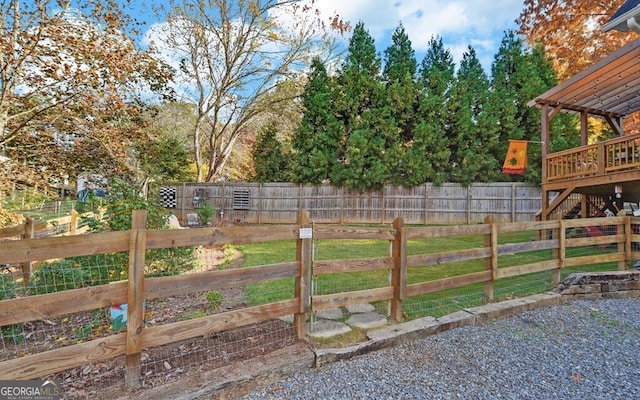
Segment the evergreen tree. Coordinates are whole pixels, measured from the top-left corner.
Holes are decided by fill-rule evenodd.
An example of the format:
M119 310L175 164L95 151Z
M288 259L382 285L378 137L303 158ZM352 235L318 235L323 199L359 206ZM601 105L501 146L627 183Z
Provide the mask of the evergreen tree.
M330 173L330 179L334 184L359 189L381 187L388 179L388 172L384 164L385 141L378 123L379 114L377 110L380 104L382 93L382 86L380 76L380 59L376 53L374 41L365 28L361 21L356 26L349 44L348 53L338 77L341 94L338 104L338 115L344 126L343 148L338 157L342 162L335 164Z
M186 181L194 179L189 172L189 153L184 142L174 136L166 135L145 143L136 146L136 154L141 170L144 171L145 175L157 181Z
M455 105L453 123L454 139L456 152L452 153L453 181L468 185L475 181L487 182L495 180L500 177L500 161L494 157L498 143L494 121L486 110L489 93L489 80L480 63L473 48L469 46L467 51L463 55L457 74L457 78L451 94Z
M419 106L419 92L416 80L417 63L411 43L401 24L392 35L392 43L385 51L385 67L383 73L383 82L385 83L384 102L380 110L385 121L381 127L386 137L385 163L389 171L391 184L409 186L422 183L424 178L413 170L411 160L405 160L412 152L407 153L406 149L411 148L414 134Z
M494 155L496 159L504 160L510 139L523 140L529 140L526 134L523 117L528 108L526 104L530 99L525 99L522 95L523 86L530 80L531 70L527 64L522 42L513 31L507 31L503 37L499 50L495 57L491 67L492 77L492 85L489 104L489 111L495 120L499 142L498 153ZM506 179L512 179L506 175L502 175ZM513 180L522 180L516 176ZM539 130L540 124L535 127Z
M529 51L525 51L524 43L513 31L507 31L504 36L499 50L492 65L492 87L489 104L489 110L496 122L499 140L498 153L495 157L503 160L507 151L509 138L532 141L528 147L528 166L524 177L512 176L512 180L522 180L533 183L541 183L541 177L540 110L528 107L527 103L538 95L556 85L557 79L551 61L545 54L542 46L536 46ZM560 129L565 137L575 137L575 129L571 129L569 119L562 117L555 122L554 126ZM557 144L561 145L564 140L560 140ZM502 175L503 179L508 179L506 175ZM570 138L568 142L575 142Z
M318 184L329 178L330 172L341 156L341 144L344 133L344 126L336 117L335 109L337 92L333 81L328 75L325 66L319 58L313 58L309 80L302 95L303 115L301 123L294 135L292 145L295 155L292 177L295 182Z
M288 156L284 154L282 144L277 138L277 128L275 123L270 122L259 132L253 150L253 154L255 174L254 181L259 182L284 182L289 181L289 160Z
M526 56L527 62L532 72L532 79L523 90L525 98L529 101L557 85L558 81L557 74L553 66L553 61L547 54L544 46L539 43L530 49ZM550 152L559 151L580 146L580 133L578 127L578 117L572 114L558 113L551 122L550 131ZM536 183L541 182L541 145L533 144L529 148L529 165L532 167L527 169L525 176L525 181ZM527 133L524 135L534 141L541 141L540 135L541 113L539 109L533 107L529 107L523 118Z
M408 80L413 81L417 70L417 62L415 58L415 52L402 24L396 29L392 35L392 43L385 51L385 65L383 73L383 79L388 85L394 82L404 82Z
M426 54L421 64L420 73L420 80L423 90L423 96L421 100L419 115L421 119L413 139L424 147L427 160L426 171L426 178L436 184L442 184L450 178L451 170L450 159L451 151L449 147L452 134L452 123L450 110L452 106L449 96L455 76L455 66L449 50L444 48L441 37L432 37ZM412 162L419 164L419 159ZM419 157L418 153L413 155Z

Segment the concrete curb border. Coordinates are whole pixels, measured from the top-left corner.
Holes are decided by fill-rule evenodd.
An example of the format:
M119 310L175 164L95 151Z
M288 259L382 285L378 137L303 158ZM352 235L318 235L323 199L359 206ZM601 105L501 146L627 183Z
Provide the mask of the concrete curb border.
M521 312L531 310L536 308L556 305L564 301L565 297L557 293L546 293L533 295L525 298L521 298L469 308L438 318L426 317L406 322L391 325L387 327L367 332L368 341L346 348L329 348L316 350L315 367L320 367L330 363L350 358L362 354L394 346L406 342L422 338L456 328L464 326L481 324L491 320L507 317Z

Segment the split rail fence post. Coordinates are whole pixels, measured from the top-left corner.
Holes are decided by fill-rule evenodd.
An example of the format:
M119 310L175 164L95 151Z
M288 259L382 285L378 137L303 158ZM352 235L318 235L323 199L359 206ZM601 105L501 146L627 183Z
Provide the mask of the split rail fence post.
M299 312L294 315L294 324L297 337L301 339L305 339L306 333L306 324L307 314L311 308L311 287L312 265L312 250L313 230L310 236L308 235L302 235L303 229L307 230L312 229L308 212L303 211L298 214L297 218L298 230L298 234L296 250L296 259L299 264L299 272L295 287L295 296L299 301L300 305Z
M407 261L406 238L403 218L396 218L393 223L395 231L395 238L392 245L392 255L394 266L392 272L391 282L393 289L393 298L391 304L391 318L397 322L401 322L403 317L402 302L405 296L405 290L407 282Z
M552 285L554 288L558 286L561 276L561 271L566 265L566 234L565 221L562 219L559 220L558 235L558 249L553 251L554 255L558 260L558 268L552 271Z
M484 265L484 270L492 271L491 276L491 280L484 283L484 294L487 301L493 301L494 297L494 281L497 277L497 231L493 215L487 215L484 219L484 224L490 225L490 233L484 235L484 244L485 248L489 248L491 250L489 258L485 258Z
M21 239L33 239L35 235L35 222L33 218L27 217L24 224L24 232ZM21 263L21 267L24 286L28 285L32 271L33 267L33 261L26 261Z
M618 252L624 254L624 259L618 262L618 270L623 271L627 269L627 263L629 251L628 250L627 241L630 245L630 240L629 231L630 227L629 218L624 210L621 210L618 215L620 216L624 216L624 219L622 223L616 226L616 234L620 234L621 231L624 231L625 235L625 240L618 243Z
M69 227L69 235L73 235L72 236L77 234L77 230L79 223L79 213L75 210L71 210L70 220Z
M632 251L632 244L631 237L633 233L631 225L631 217L625 216L624 230L625 234L625 242L624 244L625 252L624 269L627 270L627 263L633 258Z
M130 233L129 250L128 298L126 337L126 355L125 386L129 388L140 387L140 365L142 346L142 333L144 325L144 276L147 214L146 210L134 210L132 218L132 225Z

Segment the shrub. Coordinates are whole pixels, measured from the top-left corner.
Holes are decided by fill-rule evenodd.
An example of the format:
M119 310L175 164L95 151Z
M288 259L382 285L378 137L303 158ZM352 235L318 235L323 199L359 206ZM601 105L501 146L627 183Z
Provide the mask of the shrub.
M0 276L0 285L1 283L0 292L0 301L8 299L15 298L15 290L16 288L15 281L12 274L6 273L2 273Z
M24 340L24 330L22 324L14 324L6 326L0 328L0 340L10 339L16 344L22 343Z
M54 262L43 265L34 272L31 276L28 287L28 292L33 295L52 293L67 290L75 289L83 287L90 281L88 272L81 268L69 267L62 263Z
M93 219L88 222L92 232L131 230L131 218L134 210L147 210L147 228L152 229L166 229L168 215L160 205L143 197L137 189L123 181L115 180L111 184L108 193L101 204L105 212L101 220ZM176 275L186 270L190 270L198 265L195 249L191 247L187 248L163 249L148 250L146 254L146 273L150 276L163 276ZM110 264L108 268L98 267L92 273L92 282L100 282L95 284L99 284L127 278L128 270L128 253L122 253L122 260L115 256L118 260ZM100 263L92 263L91 256L86 256L90 259L79 262L83 265L89 264L95 266L100 266Z
M201 207L196 209L196 213L198 217L199 221L201 225L207 225L210 223L213 216L215 210L214 209L210 204L206 203L201 206Z
M13 275L8 273L2 273L0 276L0 284L2 285L0 289L0 301L8 299L15 298L16 292L16 284ZM0 340L11 339L16 344L20 343L24 341L23 324L14 324L0 327Z

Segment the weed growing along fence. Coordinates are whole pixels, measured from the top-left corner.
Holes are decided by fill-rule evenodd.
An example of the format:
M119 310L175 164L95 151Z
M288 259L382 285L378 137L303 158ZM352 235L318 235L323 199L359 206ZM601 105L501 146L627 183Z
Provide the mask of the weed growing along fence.
M42 267L34 272L30 282L25 282L18 268L4 273L0 313L3 350L0 365L0 379L31 379L62 375L66 390L74 389L75 398L88 394L91 385L138 387L160 373L159 383L180 374L179 359L192 366L232 360L240 347L261 341L263 336L272 335L285 346L294 335L305 340L309 327L308 317L319 310L368 303L387 311L392 322L427 315L440 315L488 301L547 290L570 271L624 269L635 257L640 235L636 234L640 218L627 217L512 223L497 223L487 219L484 224L428 227L404 225L400 218L391 225L371 227L314 224L302 213L295 225L221 227L173 230L146 230L144 212L135 212L132 230L72 236L0 242L0 264L15 265L26 262L43 261ZM158 271L159 265L150 265L148 253L158 249L214 249L230 245L247 252L247 263L240 269L223 262L182 271L176 276L149 276L146 271ZM114 306L127 305L125 330L115 332L108 316ZM281 249L264 263L250 261L259 252L258 245L272 253L275 245ZM72 259L61 268L44 268L49 260ZM87 279L98 272L111 282ZM291 325L279 318L294 315ZM227 296L235 298L236 303L224 305ZM90 258L90 267L81 263ZM36 281L41 292L32 288Z

